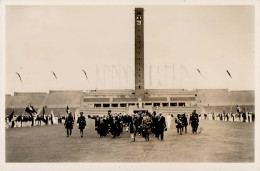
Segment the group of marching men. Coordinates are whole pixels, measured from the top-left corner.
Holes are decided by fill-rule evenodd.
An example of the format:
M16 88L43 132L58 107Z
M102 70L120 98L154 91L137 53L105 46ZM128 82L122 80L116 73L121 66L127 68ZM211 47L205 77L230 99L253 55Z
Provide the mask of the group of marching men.
M237 113L231 113L233 112L227 113L224 112L219 114L210 113L202 115L200 115L200 117L201 119L210 120L224 121L233 122L255 122L255 114L253 113L246 112L242 111L241 106L240 108L237 104Z
M16 115L14 113L14 109L11 114L5 118L6 128L26 127L36 126L40 126L49 125L58 124L57 116L56 118L51 110L51 115L46 115L44 110L46 110L43 107L43 114L41 115L37 114L36 110L33 107L30 103L29 103L25 109L24 113L25 112L29 114L29 116L24 114Z
M92 116L88 115L88 118L95 120L95 129L101 138L107 136L110 132L113 138L119 137L123 132L123 128L126 127L126 132L130 131L132 142L136 141L136 135L138 134L142 136L146 141L150 141L150 133L154 134L157 139L164 140L164 132L171 127L171 123L173 115L169 114L166 118L160 113L156 116L156 112L150 113L148 112L138 113L130 115L126 114L127 115L122 115L121 113L117 114L112 114L110 109L107 115L101 116L103 117L97 116ZM178 134L183 135L183 130L185 127L185 133L187 133L187 129L188 123L187 118L185 114L179 115L175 118L175 122ZM199 117L195 109L190 117L189 122L192 128L192 132L193 134L197 133L197 129L199 125ZM70 112L67 118L66 116L64 125L67 130L67 137L71 136L74 123L74 120ZM80 115L77 120L77 123L80 129L81 137L83 137L83 130L87 124L86 119L83 115L83 112L80 112Z
M205 114L202 116L200 116L201 119L210 120L224 121L233 122L255 122L255 114L253 113L245 112L247 113L242 112L244 113L228 113L222 112L224 113L217 114L211 113Z

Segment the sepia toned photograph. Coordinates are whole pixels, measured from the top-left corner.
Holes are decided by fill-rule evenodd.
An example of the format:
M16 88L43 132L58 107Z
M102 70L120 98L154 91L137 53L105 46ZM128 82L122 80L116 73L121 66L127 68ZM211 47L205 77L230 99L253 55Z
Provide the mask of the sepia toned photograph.
M255 163L255 5L249 5L6 5L5 10L5 152L5 162L10 163L122 163Z

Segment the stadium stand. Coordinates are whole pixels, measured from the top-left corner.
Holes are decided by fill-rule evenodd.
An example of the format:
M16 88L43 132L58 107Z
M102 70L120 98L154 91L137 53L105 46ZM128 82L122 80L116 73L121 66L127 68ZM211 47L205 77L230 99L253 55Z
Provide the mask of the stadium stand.
M83 100L83 95L82 91L50 91L50 92L46 101L45 105L49 108L64 108L68 105L70 107L77 108L75 107L80 107Z
M51 91L48 93L33 93L29 92L27 93L15 92L13 96L9 94L6 95L5 103L6 105L5 114L10 115L14 108L15 115L26 114L24 110L29 101L33 105L37 112L42 113L43 106L47 107L45 111L48 115L50 114L52 109L55 116L62 115L66 115L66 107L69 106L71 112L77 114L82 111L88 114L98 114L102 115L106 114L109 109L116 113L124 113L129 112L129 108L133 109L138 108L138 99L134 97L133 90L99 90L90 92L76 91ZM191 113L195 108L198 112L207 113L215 112L213 113L231 112L236 113L236 105L239 105L243 111L251 112L255 112L255 98L254 91L229 91L226 89L201 89L190 91L181 89L173 90L169 90L145 90L145 93L149 93L142 99L145 107L153 107L154 110L158 112L169 113ZM187 105L178 106L179 102L185 102Z
M254 105L254 100L255 96L254 95L254 91L230 91L230 92L226 89L207 89L209 90L199 89L201 90L197 90L198 100L198 102L202 105L218 106L227 105Z
M10 104L7 104L7 107L21 108L25 108L28 104L29 101L35 108L38 108L42 106L45 98L47 97L47 94L45 93L14 93L14 96L6 96L7 101L5 102Z

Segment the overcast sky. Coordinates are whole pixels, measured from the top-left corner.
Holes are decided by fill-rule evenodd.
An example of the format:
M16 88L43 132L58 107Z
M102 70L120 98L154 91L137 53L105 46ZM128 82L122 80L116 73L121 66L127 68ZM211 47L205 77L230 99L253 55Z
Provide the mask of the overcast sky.
M7 6L6 11L6 94L15 91L79 90L94 89L134 89L134 6ZM254 90L254 6L141 6L145 10L144 17L145 88L182 88L186 89L205 88L227 88L231 90ZM22 76L23 84L19 80L16 71ZM232 79L227 75L226 70L230 71ZM84 76L83 69L87 72L88 79ZM52 70L57 76L57 81L52 74ZM196 69L200 70L203 76L200 75Z

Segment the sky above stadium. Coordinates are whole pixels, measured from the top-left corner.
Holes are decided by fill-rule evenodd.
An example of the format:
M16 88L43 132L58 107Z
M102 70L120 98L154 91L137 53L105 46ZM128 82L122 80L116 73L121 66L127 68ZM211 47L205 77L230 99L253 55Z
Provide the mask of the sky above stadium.
M6 6L6 93L25 91L73 90L108 89L134 89L134 7L144 7L144 47L145 69L145 89L181 89L212 89L227 88L231 90L251 90L255 88L254 71L254 6L249 6ZM23 83L22 84L16 72L20 74ZM232 78L227 74L226 69L230 72ZM199 75L198 68L203 75ZM86 76L82 70L86 70ZM52 72L56 73L56 79Z

